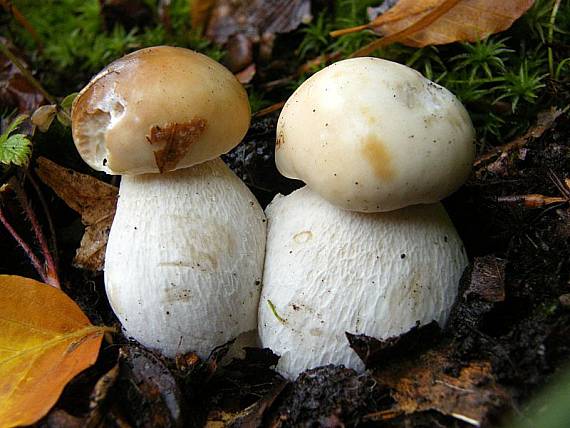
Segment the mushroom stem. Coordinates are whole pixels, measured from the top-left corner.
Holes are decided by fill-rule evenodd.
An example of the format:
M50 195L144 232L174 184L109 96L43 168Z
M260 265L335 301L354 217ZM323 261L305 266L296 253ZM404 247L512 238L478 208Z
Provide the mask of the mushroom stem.
M276 369L286 377L294 378L304 370L327 364L341 364L360 371L365 366L350 348L344 332L363 334L381 339L402 334L419 323L423 325L435 320L441 325L445 323L456 296L461 275L467 264L467 258L461 241L441 203L408 207L395 211L380 213L361 213L340 209L323 199L307 186L285 197L279 196L267 207L268 231L263 287L260 301L258 325L262 347L268 347L281 356Z
M162 174L149 174L122 177L116 215L112 226L106 251L105 280L108 298L127 335L133 337L147 347L157 349L167 356L192 351L205 358L214 347L221 345L243 333L256 328L256 313L261 285L264 254L266 225L263 211L249 190L220 159Z

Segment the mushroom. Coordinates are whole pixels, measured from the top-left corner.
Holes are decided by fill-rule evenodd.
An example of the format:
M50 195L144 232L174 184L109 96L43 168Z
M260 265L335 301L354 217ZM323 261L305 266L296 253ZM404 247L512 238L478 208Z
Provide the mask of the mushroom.
M390 211L410 205L437 202L455 191L468 177L475 154L474 131L468 112L451 92L425 78L418 72L403 65L376 58L356 58L337 62L314 74L297 89L284 106L277 125L276 162L279 171L287 177L303 180L313 190L332 203L342 208L365 212Z
M201 54L181 48L155 47L134 52L114 62L96 76L78 95L72 109L73 136L79 152L87 163L98 170L113 174L124 174L120 187L117 209L107 244L105 267L105 285L109 301L126 334L150 348L157 349L168 357L190 350L205 358L213 348L256 328L256 309L260 290L265 244L265 216L254 196L218 157L239 143L249 127L250 111L246 93L231 73L218 63Z
M467 264L467 258L459 236L441 204L418 205L382 213L361 213L338 209L306 186L285 197L278 197L267 207L268 231L265 266L259 312L258 328L262 345L281 355L276 369L288 378L294 378L304 370L328 364L341 364L359 371L363 370L363 364L349 346L345 333L361 334L382 339L400 335L419 323L423 325L435 320L443 326L456 296L460 277Z
M426 324L434 320L445 323L457 293L460 277L468 261L460 239L439 200L456 190L468 176L474 156L474 129L462 104L448 91L405 66L374 58L359 58L339 62L321 70L301 85L285 104L277 125L276 164L283 175L304 180L307 186L285 197L279 196L267 207L268 232L262 294L260 302L258 328L262 345L282 356L276 369L291 379L304 370L328 363L341 364L361 371L363 364L349 346L344 332L383 338L400 335L419 323Z

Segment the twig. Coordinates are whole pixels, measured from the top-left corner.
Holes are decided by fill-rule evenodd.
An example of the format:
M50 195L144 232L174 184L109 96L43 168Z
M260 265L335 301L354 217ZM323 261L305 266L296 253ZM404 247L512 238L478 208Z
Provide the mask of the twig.
M58 248L56 234L55 229L48 205L42 192L37 182L29 171L30 170L25 170L26 177L32 185L36 193L44 211L50 234L51 248L51 252L54 262L56 270L59 264L58 255Z
M530 138L538 138L543 135L544 132L552 127L556 120L564 112L551 107L550 110L542 112L538 114L537 123L534 127L530 128L525 134L506 144L494 148L490 151L479 156L475 161L473 165L477 167L482 163L491 159L503 153L506 153L524 146Z
M10 187L14 192L20 205L32 227L35 236L45 261L46 283L57 288L61 288L56 266L48 246L47 241L36 216L27 197L23 188L15 178L12 178L9 182Z
M15 240L29 258L34 268L42 279L43 281L47 283L48 279L44 269L39 259L35 255L31 249L15 230L13 228L5 217L1 205L0 207L0 221L6 229Z
M10 0L0 0L0 3L6 12L11 14L18 23L29 33L36 43L40 52L43 48L43 44L40 37L35 29L27 19Z
M458 4L460 0L445 0L445 1L428 14L423 17L413 24L406 28L393 34L386 36L367 45L353 53L350 57L360 57L369 55L374 51L380 48L402 40L426 28Z
M159 18L165 29L166 29L167 33L171 34L172 30L171 13L170 14L171 6L171 0L159 0L158 5L158 12Z
M49 94L43 87L41 84L23 64L19 60L7 47L4 43L0 42L0 52L10 60L19 70L29 83L37 89L46 99L51 104L58 104L54 97Z
M477 420L469 417L468 416L456 413L451 413L450 415L455 418L462 421L467 423L476 427L480 427L481 423Z
M280 109L285 105L285 101L281 101L258 111L253 114L253 117L262 117L272 113Z
M470 389L466 389L446 382L441 380L436 379L435 382L435 383L443 385L451 389L453 389L457 391L468 393L474 393L476 392Z
M549 70L551 78L555 78L554 69L554 61L553 54L552 45L554 34L554 25L561 1L562 0L555 0L551 14L549 22L548 36L548 50L547 48L548 56Z

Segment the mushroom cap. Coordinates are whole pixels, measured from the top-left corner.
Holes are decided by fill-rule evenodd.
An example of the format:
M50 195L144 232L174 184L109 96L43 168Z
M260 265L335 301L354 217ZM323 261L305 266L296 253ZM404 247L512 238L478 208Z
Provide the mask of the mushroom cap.
M112 63L95 76L76 98L72 108L72 133L77 148L84 161L95 169L111 174L134 174L164 172L187 167L213 159L230 150L240 142L249 127L250 111L247 95L243 87L226 68L204 55L187 49L164 46L159 46L136 51Z
M277 125L276 162L279 171L285 176L302 180L313 190L332 203L344 209L367 212L390 211L410 205L437 202L456 190L468 177L475 154L474 129L468 114L463 106L451 92L425 78L418 72L401 64L375 58L356 58L337 62L316 73L297 89L284 106Z
M122 177L120 195L106 250L105 269L105 286L109 301L127 336L133 337L147 347L161 351L167 357L192 350L205 359L214 347L221 345L245 332L256 329L257 312L265 250L266 230L265 215L251 192L219 158L193 167L162 174L150 174Z
M328 364L341 364L359 371L365 367L350 346L344 333L363 334L381 339L401 335L419 323L423 325L435 320L443 326L447 319L457 294L461 275L468 262L461 240L443 207L440 203L407 207L397 211L366 214L339 209L322 198L306 186L285 197L279 196L267 207L268 233L263 282L259 311L258 328L262 345L281 355L276 369L287 378L294 378L304 370Z

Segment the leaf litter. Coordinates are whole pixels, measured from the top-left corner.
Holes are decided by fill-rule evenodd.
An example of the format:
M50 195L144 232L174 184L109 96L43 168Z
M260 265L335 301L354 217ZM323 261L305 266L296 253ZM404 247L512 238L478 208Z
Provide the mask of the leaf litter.
M93 326L77 305L61 291L55 288L33 280L17 276L0 275L0 326L2 333L0 340L0 422L3 427L31 424L48 412L58 398L66 384L77 374L94 363L97 357L104 332L110 328Z
M86 226L84 234L74 260L75 265L92 271L102 271L104 264L104 257L108 236L115 212L118 195L118 188L101 181L89 175L79 173L71 169L62 167L46 158L40 157L37 161L38 166L36 172L42 181L52 189L67 205L80 214L82 223Z

